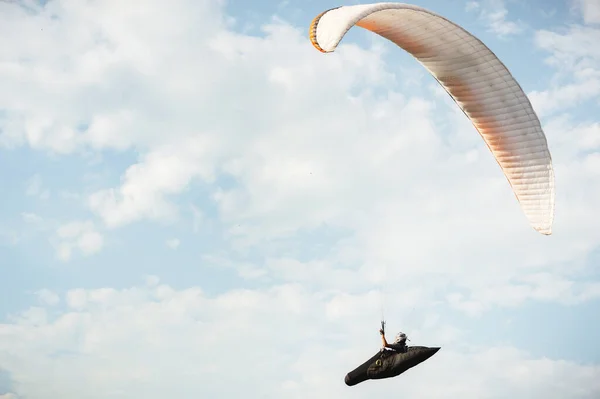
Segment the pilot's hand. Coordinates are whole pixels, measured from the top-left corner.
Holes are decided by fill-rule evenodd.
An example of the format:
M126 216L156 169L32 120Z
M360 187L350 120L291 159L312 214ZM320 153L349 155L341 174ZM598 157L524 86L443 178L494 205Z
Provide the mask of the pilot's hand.
M384 335L384 333L383 329L379 329L379 331L380 335Z

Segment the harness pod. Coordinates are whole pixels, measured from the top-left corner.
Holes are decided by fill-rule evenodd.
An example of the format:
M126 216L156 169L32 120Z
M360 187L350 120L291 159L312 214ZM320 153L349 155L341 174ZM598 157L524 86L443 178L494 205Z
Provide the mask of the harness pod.
M349 386L353 386L370 379L381 379L394 377L399 375L430 358L439 351L440 347L412 346L414 347L408 347L406 352L401 353L390 351L381 351L349 373L345 377L345 383Z

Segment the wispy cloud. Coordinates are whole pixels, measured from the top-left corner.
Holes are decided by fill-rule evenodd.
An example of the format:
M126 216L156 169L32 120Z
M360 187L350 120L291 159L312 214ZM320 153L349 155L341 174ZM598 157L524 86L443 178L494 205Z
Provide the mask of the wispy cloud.
M28 212L23 212L21 215L23 219L24 222L30 224L39 224L43 222L43 218L38 215L34 213Z
M92 221L73 221L62 225L56 230L56 236L58 241L56 245L57 255L62 261L68 261L72 258L73 252L76 249L81 252L84 256L88 256L98 252L102 249L104 242L103 236L97 231Z
M171 238L173 239L168 239L166 242L166 244L169 248L174 250L178 248L180 245L181 244L179 239L175 238Z
M582 15L583 21L587 24L600 24L600 3L596 0L572 0L573 3Z
M26 186L25 192L27 196L33 196L37 197L41 199L48 199L50 195L49 190L44 188L42 184L42 179L40 175L36 174L27 181Z
M512 21L508 16L508 11L504 0L483 0L479 1L468 1L464 9L468 12L474 12L478 14L480 20L488 26L488 30L502 37L519 34L523 32L524 28L521 22Z
M548 30L541 30L535 33L535 42L538 47L549 53L544 62L556 68L556 74L554 86L542 91L535 91L530 94L534 106L537 112L544 116L560 110L565 111L579 106L587 101L600 97L600 50L597 45L600 40L600 28L577 25L571 25L567 31L559 32Z

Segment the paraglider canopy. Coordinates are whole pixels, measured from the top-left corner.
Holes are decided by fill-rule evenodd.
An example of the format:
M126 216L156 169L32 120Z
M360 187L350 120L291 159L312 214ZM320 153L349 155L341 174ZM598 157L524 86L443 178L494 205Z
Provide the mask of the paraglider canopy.
M348 30L355 25L375 33L391 41L409 53L423 65L448 93L477 129L503 171L525 215L534 229L544 235L551 235L554 215L554 172L545 134L528 98L504 64L481 41L458 25L435 13L417 6L400 3L378 3L338 7L322 12L312 22L309 29L309 37L315 48L324 53L333 52Z

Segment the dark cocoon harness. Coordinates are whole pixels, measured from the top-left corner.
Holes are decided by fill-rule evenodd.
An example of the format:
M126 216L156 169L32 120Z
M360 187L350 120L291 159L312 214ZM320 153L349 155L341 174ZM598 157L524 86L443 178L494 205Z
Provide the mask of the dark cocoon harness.
M403 373L409 369L425 361L439 351L440 347L434 347L415 346L408 347L406 352L402 353L384 350L378 353L361 365L346 375L345 382L349 387L370 379L383 379L397 376Z

